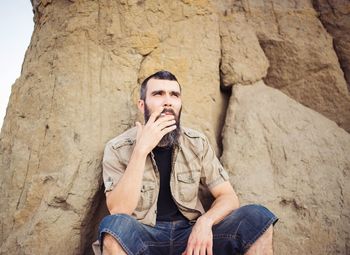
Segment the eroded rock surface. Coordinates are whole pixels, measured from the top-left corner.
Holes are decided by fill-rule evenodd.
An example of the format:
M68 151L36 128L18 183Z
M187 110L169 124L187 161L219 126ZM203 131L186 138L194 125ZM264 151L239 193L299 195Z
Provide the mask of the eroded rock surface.
M133 125L136 120L142 120L135 106L138 97L139 81L160 68L170 70L178 77L183 89L182 124L203 131L209 138L213 146L231 172L232 180L244 202L258 202L266 204L282 218L276 229L275 254L286 254L298 244L298 252L307 254L340 253L349 249L349 184L349 135L332 121L349 131L349 97L342 67L332 46L332 38L323 27L310 1L211 1L207 0L157 1L120 0L116 1L33 0L35 28L23 65L22 74L13 86L6 117L0 134L0 225L0 254L91 254L90 244L96 237L96 225L106 212L101 176L101 162L104 145L110 139ZM268 86L281 90L285 95L262 84L252 85L263 79ZM224 138L220 133L225 122ZM349 57L345 50L342 56ZM302 107L298 102L311 108Z
M254 203L258 201L272 209L280 219L275 231L275 254L289 254L292 248L294 254L346 254L349 248L349 244L346 238L350 233L350 223L349 219L350 209L350 160L349 156L350 148L350 135L331 121L319 114L301 105L277 90L266 86L262 81L250 86L235 86L230 101L223 133L223 142L224 152L221 159L224 165L231 172L231 181L243 203Z
M269 86L275 87L304 105L315 110L330 119L349 132L350 128L350 96L344 74L348 72L346 68L349 54L348 47L349 41L348 8L349 4L344 1L331 1L331 10L336 10L336 14L327 19L341 26L334 28L334 33L336 45L342 57L339 60L333 47L333 39L324 27L319 19L311 1L304 0L296 1L286 1L272 0L266 1L248 0L246 1L219 1L215 3L223 16L244 16L246 20L244 32L238 29L245 23L240 18L230 27L224 29L234 31L235 38L247 38L254 31L269 63L267 74L264 78L265 83ZM236 70L246 63L255 60L250 66L255 75L249 74L253 79L262 75L265 65L263 58L257 49L255 41L250 39L249 47L243 40L236 40L235 46L223 44L223 64L221 68L224 75L223 81L232 84L231 80L237 80ZM231 67L225 63L225 53L231 48L241 48L240 52L232 51L231 58L236 59L230 61ZM321 17L328 17L325 12L330 8L324 7ZM248 84L244 80L245 76L241 76L240 84ZM339 61L345 66L342 71ZM249 51L243 51L244 48L249 48ZM343 14L338 17L337 13ZM257 69L258 65L262 70Z
M313 4L315 8L320 14L320 19L327 30L333 37L334 47L338 56L339 61L348 85L348 89L350 90L350 1L344 0L314 0Z

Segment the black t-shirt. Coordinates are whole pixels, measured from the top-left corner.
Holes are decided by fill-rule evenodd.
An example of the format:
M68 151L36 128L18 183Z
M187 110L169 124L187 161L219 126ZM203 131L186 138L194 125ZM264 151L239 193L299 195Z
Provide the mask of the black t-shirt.
M159 172L160 178L160 189L158 197L157 208L157 221L171 221L183 219L186 219L181 213L173 200L170 188L170 179L172 159L172 147L160 147L156 146L153 150L157 167Z

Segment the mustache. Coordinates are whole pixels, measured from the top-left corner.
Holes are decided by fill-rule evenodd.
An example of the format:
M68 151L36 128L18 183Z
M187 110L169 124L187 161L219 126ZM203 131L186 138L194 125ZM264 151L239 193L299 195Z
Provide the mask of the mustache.
M159 113L161 114L157 116L156 120L160 118L162 115L163 114L169 114L169 113L176 117L176 114L174 110L170 108L167 108L163 109L161 113Z
M164 110L163 108L163 112L162 110L161 114L164 113L170 113L174 115L175 115L175 111L173 109L169 108L170 109L165 108Z

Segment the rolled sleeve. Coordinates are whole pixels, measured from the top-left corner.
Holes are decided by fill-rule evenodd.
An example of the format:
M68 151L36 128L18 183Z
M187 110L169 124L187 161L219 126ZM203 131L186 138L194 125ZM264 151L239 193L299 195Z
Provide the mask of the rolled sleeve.
M107 144L104 151L103 162L102 167L103 165L103 179L105 187L105 193L110 191L114 189L114 188L117 184L125 171L126 167L122 164L121 163L117 154L117 151L114 150L111 144Z
M229 176L228 174L216 156L214 151L210 145L208 140L206 139L205 138L203 159L202 170L202 179L203 179L206 186L210 189L214 187L219 184L229 180Z

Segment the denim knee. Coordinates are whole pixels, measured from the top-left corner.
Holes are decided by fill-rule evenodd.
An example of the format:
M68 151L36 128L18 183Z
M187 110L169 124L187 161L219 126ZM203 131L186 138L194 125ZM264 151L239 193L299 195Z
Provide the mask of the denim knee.
M243 218L249 221L249 223L253 226L251 227L256 227L261 228L262 223L266 225L263 230L264 231L272 224L276 223L278 219L270 210L263 206L258 204L251 204L240 207L236 210L227 217L228 218L233 217L236 221L238 216L238 218Z
M126 214L115 214L104 217L100 224L99 229L99 239L101 252L103 248L103 237L105 233L112 235L118 242L126 252L128 254L137 254L141 250L145 249L145 246L137 233L140 233L141 225L138 221L131 216Z
M245 239L244 251L247 251L252 244L272 225L274 225L278 220L278 219L270 210L263 206L258 204L252 204L241 207L241 212L244 216L245 219L252 228L253 229L255 229L255 232L252 232L253 235L249 235L250 237L247 236L246 241Z
M230 214L220 223L213 227L214 247L214 254L225 254L240 253L244 254L249 248L267 229L270 226L277 221L277 217L264 206L255 204L252 204L244 206L237 209Z

